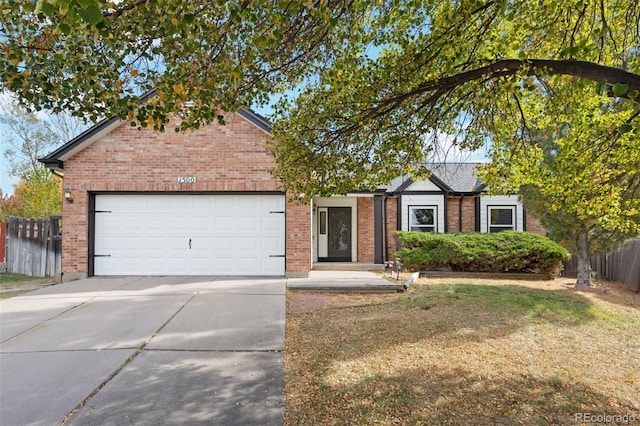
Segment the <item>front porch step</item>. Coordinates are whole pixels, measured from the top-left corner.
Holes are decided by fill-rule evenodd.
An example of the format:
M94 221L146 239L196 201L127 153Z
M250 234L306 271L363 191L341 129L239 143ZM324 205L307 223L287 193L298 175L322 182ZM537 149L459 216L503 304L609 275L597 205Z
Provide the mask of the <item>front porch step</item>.
M312 267L312 270L323 271L380 271L378 272L384 271L384 265L382 264L367 263L347 262L315 262Z

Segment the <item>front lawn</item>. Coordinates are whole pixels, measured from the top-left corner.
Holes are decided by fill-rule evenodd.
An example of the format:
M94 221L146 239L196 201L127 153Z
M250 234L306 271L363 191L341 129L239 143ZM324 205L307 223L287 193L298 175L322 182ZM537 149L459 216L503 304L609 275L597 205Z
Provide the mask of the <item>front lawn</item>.
M4 272L0 272L0 300L6 299L24 294L42 287L42 286L54 283L57 279L49 277L40 278L19 274Z
M453 424L476 425L499 424L576 424L576 414L631 415L640 422L640 295L615 285L606 294L600 289L592 293L574 291L562 286L568 279L542 282L457 280L420 280L408 293L387 295L330 295L289 293L285 358L286 378L286 423L290 425L311 424L385 424Z

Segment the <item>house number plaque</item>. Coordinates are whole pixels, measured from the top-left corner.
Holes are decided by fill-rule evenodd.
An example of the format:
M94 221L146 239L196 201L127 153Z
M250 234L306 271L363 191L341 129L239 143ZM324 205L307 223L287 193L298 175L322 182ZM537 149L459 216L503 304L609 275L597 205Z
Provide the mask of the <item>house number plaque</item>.
M179 184L195 184L196 182L196 177L194 176L181 176L177 178Z

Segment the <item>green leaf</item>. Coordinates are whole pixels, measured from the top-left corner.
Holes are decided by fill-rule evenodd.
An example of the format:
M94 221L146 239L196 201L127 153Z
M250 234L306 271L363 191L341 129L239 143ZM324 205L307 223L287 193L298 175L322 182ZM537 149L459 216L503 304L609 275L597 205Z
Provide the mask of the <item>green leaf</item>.
M596 93L600 95L601 95L607 92L606 91L608 85L606 80L599 82L596 86Z
M51 4L46 2L42 2L41 10L45 15L49 17L53 17L56 13L57 11L55 7Z
M615 96L620 96L624 94L628 91L628 85L626 84L617 83L613 85L612 89Z
M81 7L86 9L87 8L91 6L96 6L97 8L97 2L94 0L77 0L78 3Z
M626 123L621 126L620 125L619 132L620 134L624 134L629 132L633 130L633 126L627 123Z
M90 6L86 8L79 11L80 15L83 21L84 21L91 25L95 25L103 20L103 16L101 10L96 6Z
M58 26L58 28L63 34L68 35L70 34L71 30L71 26L65 23L60 23Z

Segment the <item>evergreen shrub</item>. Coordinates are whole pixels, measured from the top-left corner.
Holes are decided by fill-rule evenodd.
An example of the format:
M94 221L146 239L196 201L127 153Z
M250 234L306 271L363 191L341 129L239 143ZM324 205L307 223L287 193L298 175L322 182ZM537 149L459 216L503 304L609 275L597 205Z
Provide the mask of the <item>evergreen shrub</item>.
M565 260L569 257L568 251L548 238L540 235L526 232L506 231L495 233L485 233L469 232L440 234L436 233L396 231L396 238L399 249L394 255L400 258L405 266L414 270L444 270L470 272L529 272L553 275L557 274Z

